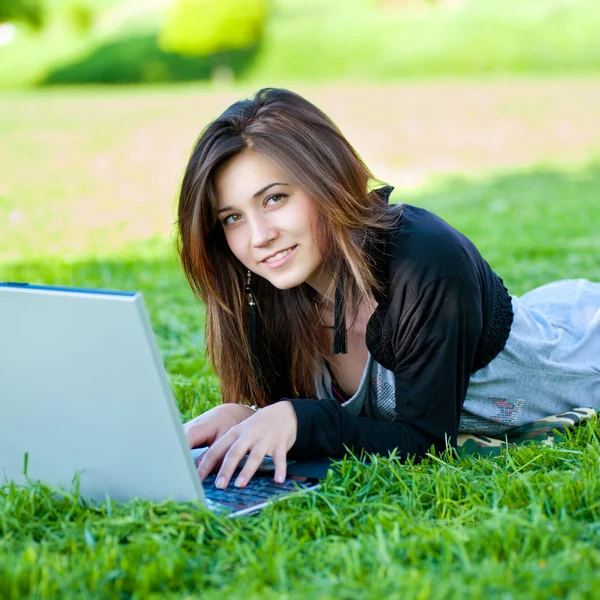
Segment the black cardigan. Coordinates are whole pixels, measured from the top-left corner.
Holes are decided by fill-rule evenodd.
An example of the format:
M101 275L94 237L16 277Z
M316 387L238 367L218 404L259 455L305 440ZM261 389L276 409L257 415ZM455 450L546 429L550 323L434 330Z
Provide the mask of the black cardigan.
M303 459L344 456L346 446L355 452L363 450L384 455L396 450L401 457L424 455L432 445L439 449L455 444L460 416L471 374L489 363L503 349L509 334L513 317L511 299L503 283L469 240L438 217L426 210L407 205L389 208L398 212L397 226L368 251L373 257L377 266L376 274L384 292L375 296L378 306L367 324L366 344L374 360L395 374L396 421L382 421L353 416L334 399L279 398L290 400L298 418L297 440L289 453L290 458ZM377 191L387 201L392 188L388 187ZM284 392L279 386L273 386L273 392Z

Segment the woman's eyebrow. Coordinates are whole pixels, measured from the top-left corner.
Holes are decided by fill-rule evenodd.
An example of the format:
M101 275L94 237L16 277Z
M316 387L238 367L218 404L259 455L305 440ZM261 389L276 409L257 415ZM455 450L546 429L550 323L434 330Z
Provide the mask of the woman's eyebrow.
M255 198L260 195L267 191L270 188L274 186L279 185L288 186L289 184L282 183L278 182L274 182L274 183L269 184L263 188L257 191L253 196L253 198Z
M274 182L267 185L256 192L253 196L254 199L259 196L265 192L269 189L274 186L280 185L285 186L289 186L289 184L278 182ZM218 210L217 215L222 213L233 209L233 206L227 206Z

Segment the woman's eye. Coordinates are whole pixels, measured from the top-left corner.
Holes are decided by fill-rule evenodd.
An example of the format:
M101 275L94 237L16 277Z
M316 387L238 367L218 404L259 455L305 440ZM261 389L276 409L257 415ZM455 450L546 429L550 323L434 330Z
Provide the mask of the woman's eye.
M283 198L287 197L287 195L283 194L276 194L270 196L266 199L266 203L268 203L272 200L276 203L280 202Z
M227 225L234 224L240 217L240 215L236 214L232 214L225 217L222 221L223 225Z

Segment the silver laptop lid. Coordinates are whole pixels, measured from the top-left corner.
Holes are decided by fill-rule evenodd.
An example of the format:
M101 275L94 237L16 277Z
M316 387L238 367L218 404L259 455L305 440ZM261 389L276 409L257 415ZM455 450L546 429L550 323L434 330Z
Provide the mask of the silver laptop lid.
M137 497L157 501L168 498L178 501L204 500L201 483L194 469L177 410L141 294L109 292L8 284L0 285L0 483L5 479L23 483L24 455L28 455L27 477L69 489L75 473L79 471L82 496L104 501L106 494L119 501Z

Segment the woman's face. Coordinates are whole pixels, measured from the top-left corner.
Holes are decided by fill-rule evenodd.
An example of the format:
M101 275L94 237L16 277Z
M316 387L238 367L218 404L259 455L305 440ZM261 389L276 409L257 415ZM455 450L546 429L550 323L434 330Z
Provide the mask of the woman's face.
M322 261L313 233L318 216L313 201L274 162L253 150L246 150L230 159L218 172L215 181L218 200L218 218L223 228L228 245L235 256L248 269L266 279L279 289L288 289L306 282L322 293L326 290L328 281L320 272Z

